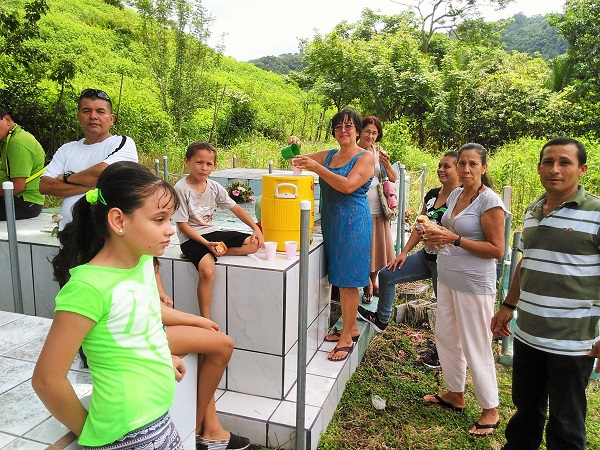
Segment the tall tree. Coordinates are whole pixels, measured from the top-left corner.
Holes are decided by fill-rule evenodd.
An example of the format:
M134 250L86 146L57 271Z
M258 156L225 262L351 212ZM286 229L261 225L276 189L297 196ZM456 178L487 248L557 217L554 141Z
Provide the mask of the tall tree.
M575 101L581 104L586 113L586 117L582 122L582 127L577 131L581 134L589 132L595 135L599 135L600 119L600 20L600 3L596 0L566 0L564 14L550 14L549 23L556 26L569 44L567 54L572 72L570 80L573 84Z
M596 0L567 0L564 14L552 14L549 19L550 23L558 27L559 31L569 43L567 53L570 59L579 66L577 71L581 78L593 83L597 92L600 92L600 19L600 3Z
M212 18L203 7L200 0L133 0L132 4L138 11L142 19L142 33L147 52L160 94L163 109L173 118L180 136L183 124L203 101L204 93L209 92L206 71L219 65L223 49L212 50L207 44Z
M479 6L493 6L499 9L503 8L514 0L489 0L485 1L471 0L414 0L409 2L398 0L390 0L395 3L407 7L414 12L419 25L421 37L421 50L424 54L429 52L429 45L432 38L435 33L442 32L448 33L452 31L462 22L480 15Z

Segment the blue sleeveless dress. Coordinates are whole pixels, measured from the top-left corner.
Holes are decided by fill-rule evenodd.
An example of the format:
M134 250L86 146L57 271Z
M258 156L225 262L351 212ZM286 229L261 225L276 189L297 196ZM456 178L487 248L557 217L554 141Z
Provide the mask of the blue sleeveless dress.
M344 288L353 287L362 287L369 284L371 236L372 232L372 222L369 208L366 197L372 178L351 194L344 194L331 187L326 181L320 178L321 200L321 225L327 262L329 282L336 286ZM356 155L344 166L337 168L328 167L331 159L338 150L334 149L328 153L323 166L335 174L346 177L355 165L362 152Z

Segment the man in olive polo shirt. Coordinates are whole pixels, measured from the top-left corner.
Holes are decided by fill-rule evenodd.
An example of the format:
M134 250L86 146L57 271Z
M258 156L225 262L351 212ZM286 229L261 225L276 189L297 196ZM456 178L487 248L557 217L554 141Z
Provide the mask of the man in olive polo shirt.
M44 202L44 196L39 192L40 177L45 161L45 152L34 136L24 130L14 122L7 110L0 106L0 222L6 220L6 213L4 193L1 184L6 181L13 181L14 188L13 192L16 219L24 219L36 217L41 213Z

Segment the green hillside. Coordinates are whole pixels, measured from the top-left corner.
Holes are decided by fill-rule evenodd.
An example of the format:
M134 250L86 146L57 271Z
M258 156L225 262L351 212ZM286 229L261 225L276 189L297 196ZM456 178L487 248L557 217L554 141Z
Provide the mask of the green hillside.
M531 17L527 17L522 14L517 14L510 19L510 22L502 31L500 39L506 46L506 50L510 52L514 50L531 54L532 55L539 53L546 61L566 52L568 44L564 38L558 34L558 30L547 22L546 16L536 15Z
M294 125L304 122L303 104L307 102L305 94L298 88L286 82L282 76L262 70L249 63L240 62L218 55L213 49L207 49L219 63L206 71L198 108L182 122L181 133L162 105L161 94L151 67L151 59L145 50L141 29L142 21L134 10L92 0L47 0L48 9L37 23L40 31L16 46L11 43L11 34L22 36L31 25L26 19L25 9L32 1L14 0L7 6L0 6L0 49L8 49L0 54L0 103L11 110L17 121L35 134L51 155L64 141L79 138L80 131L75 118L77 96L84 88L93 87L103 89L111 96L118 119L118 133L132 135L141 152L150 155L179 151L192 140L208 140L213 131L212 141L224 145L232 145L246 136L245 131L257 132L269 138L280 139L292 132ZM15 22L21 26L14 29Z

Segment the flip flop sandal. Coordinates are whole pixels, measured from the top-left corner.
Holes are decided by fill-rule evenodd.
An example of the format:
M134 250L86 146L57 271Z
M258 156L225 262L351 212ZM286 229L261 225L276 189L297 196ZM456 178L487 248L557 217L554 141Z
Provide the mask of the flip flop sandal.
M438 394L436 394L432 396L437 400L436 402L430 401L425 400L426 403L448 409L458 413L462 413L464 410L464 408L458 407L451 404L442 399Z
M341 332L335 328L334 328L332 333L326 335L324 339L325 342L338 342L341 335ZM352 336L353 343L354 342L358 342L360 335L356 335L358 336ZM334 339L329 339L327 338L333 336L337 337Z
M372 304L373 294L363 293L362 298L362 303L365 304Z
M346 354L343 358L335 359L330 358L330 355L326 358L330 361L338 362L346 360L350 354L351 354L353 349L355 346L354 341L351 346L338 347L336 346L333 351L333 355L334 355L339 352L346 352Z
M483 437L491 435L496 428L498 428L499 424L500 424L500 420L493 424L480 424L477 420L474 424L476 430L483 430L481 429L489 430L493 430L488 433L485 433L481 434L470 431L469 432L470 435L476 437Z

